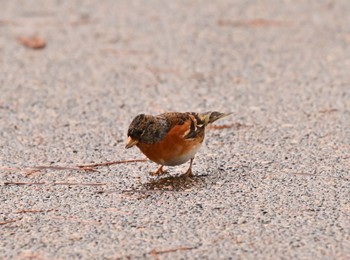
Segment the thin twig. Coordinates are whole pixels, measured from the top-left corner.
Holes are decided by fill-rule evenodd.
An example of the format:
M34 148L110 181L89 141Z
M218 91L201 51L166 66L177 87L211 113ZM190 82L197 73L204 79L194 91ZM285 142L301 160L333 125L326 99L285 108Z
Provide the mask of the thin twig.
M4 185L55 185L66 185L71 186L75 185L80 186L103 186L108 184L106 183L75 183L57 182L4 182Z
M103 186L109 184L107 183L69 183L61 182L57 182L55 183L48 183L46 184L59 185L71 185L86 186Z
M84 171L97 172L97 170L93 168L103 166L108 166L118 164L130 163L139 162L145 162L149 160L147 159L133 159L131 160L127 160L115 161L99 163L83 165L71 166L53 166L55 165L47 166L36 166L30 167L23 169L26 173L27 176L37 172L40 172L42 170L54 170L58 171L63 170L69 170ZM11 171L21 171L21 169L19 168L6 167L4 166L5 167L0 167L0 170Z
M158 255L161 254L169 253L173 252L189 250L195 249L195 247L190 247L184 246L182 247L174 248L170 249L160 250L153 249L150 253L154 258L155 260L159 259Z
M48 212L55 211L55 209L43 210L23 210L25 209L14 212L15 214L26 213L35 213Z
M145 162L149 160L147 159L133 159L131 160L126 160L116 161L100 163L84 165L78 165L77 167L81 168L86 167L91 167L108 166L118 164L128 163L139 162Z
M35 166L28 169L33 170L42 170L46 169L55 170L75 170L80 171L84 170L85 171L89 171L96 172L96 170L90 167L86 166L71 166L73 167L67 166Z
M272 27L287 26L290 24L289 23L285 21L275 20L261 19L260 17L260 19L240 20L226 20L222 19L218 21L218 25L220 26L245 27Z
M43 185L48 183L42 182L5 182L2 184L7 185Z
M319 113L325 114L328 113L336 112L339 110L335 108L329 108L325 109L319 110Z
M21 169L12 167L1 166L0 169L0 171L18 171Z
M1 222L0 221L0 225L3 225L15 222L19 220L22 220L20 219L15 219L17 220L12 220Z

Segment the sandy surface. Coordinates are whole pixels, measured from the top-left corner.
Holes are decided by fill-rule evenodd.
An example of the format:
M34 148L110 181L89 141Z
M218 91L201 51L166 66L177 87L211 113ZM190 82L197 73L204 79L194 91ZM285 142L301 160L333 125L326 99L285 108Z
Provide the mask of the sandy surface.
M152 1L33 1L1 1L0 22L0 207L0 259L125 259L129 258L172 259L350 259L350 1L338 1ZM167 111L205 111L209 110L232 111L233 115L217 123L222 128L208 129L205 144L194 161L193 171L197 177L190 179L177 177L188 165L170 168L171 177L156 180L147 174L158 166L150 162L127 163L96 168L98 172L75 170L76 165L145 158L137 149L124 150L127 128L133 117L141 112L155 114ZM35 35L47 43L43 49L26 49L18 39ZM70 167L74 169L40 169L35 166Z

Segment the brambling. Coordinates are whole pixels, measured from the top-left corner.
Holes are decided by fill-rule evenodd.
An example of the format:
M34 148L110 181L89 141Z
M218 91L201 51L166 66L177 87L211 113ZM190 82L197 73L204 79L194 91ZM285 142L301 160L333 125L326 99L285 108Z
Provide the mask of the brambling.
M209 124L215 121L231 114L231 113L210 112L202 113L187 112L183 113L177 112L168 112L156 116L141 114L136 116L131 123L128 130L128 138L126 148L130 148L136 145L150 160L161 166L151 175L160 175L164 173L163 166L174 166L182 164L190 160L190 165L185 174L192 177L192 165L194 157L203 142L205 133L205 127Z

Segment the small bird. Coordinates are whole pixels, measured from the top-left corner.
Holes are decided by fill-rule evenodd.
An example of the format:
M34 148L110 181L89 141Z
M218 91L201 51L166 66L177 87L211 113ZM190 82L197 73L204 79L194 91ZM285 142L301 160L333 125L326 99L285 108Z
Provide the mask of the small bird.
M130 148L136 145L150 160L160 165L156 172L149 173L155 177L164 173L163 166L174 166L182 164L190 160L190 165L185 174L192 177L192 163L195 155L203 142L205 134L205 127L217 120L232 114L232 113L211 112L200 113L188 112L183 113L177 112L169 112L154 116L150 115L140 114L135 117L131 123L128 130L128 140L125 148Z

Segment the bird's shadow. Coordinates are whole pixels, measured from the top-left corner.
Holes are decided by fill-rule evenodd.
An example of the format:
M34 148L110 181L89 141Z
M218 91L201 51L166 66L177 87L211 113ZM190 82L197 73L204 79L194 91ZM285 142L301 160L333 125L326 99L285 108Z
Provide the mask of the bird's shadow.
M210 175L205 174L205 175L188 176L184 175L176 176L168 176L170 175L160 177L155 179L152 179L144 183L141 183L129 189L123 190L122 191L118 190L100 190L95 193L102 194L117 193L127 195L129 196L134 195L138 195L138 199L143 199L147 198L153 194L168 192L177 192L189 190L193 188L199 188L205 186L206 184L205 178Z
M177 176L171 176L161 177L156 179L152 179L147 182L142 184L142 185L144 189L154 191L154 190L167 191L182 191L190 189L193 187L200 187L204 185L205 183L205 177L209 176L207 175L191 176L184 175L181 175Z

